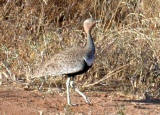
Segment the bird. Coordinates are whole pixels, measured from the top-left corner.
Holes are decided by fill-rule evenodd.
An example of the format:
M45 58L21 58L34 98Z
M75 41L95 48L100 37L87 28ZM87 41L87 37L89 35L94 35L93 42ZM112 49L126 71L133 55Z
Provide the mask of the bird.
M83 23L83 27L86 34L87 42L85 46L84 47L76 46L69 48L56 54L44 63L41 69L37 70L33 76L35 77L35 76L37 77L49 75L50 76L55 76L66 75L67 77L66 85L67 99L67 104L70 105L77 105L71 103L70 92L70 88L73 88L75 92L82 96L87 104L91 104L91 103L88 97L77 88L73 80L73 78L77 75L82 74L86 72L92 67L95 57L95 47L94 42L92 37L91 32L93 28L96 24L99 21L92 18L87 18Z

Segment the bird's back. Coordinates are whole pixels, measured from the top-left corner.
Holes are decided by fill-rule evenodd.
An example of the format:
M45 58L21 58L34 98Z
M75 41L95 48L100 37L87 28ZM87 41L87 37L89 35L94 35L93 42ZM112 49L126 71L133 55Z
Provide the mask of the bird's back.
M83 70L86 64L85 60L84 59L84 58L86 54L86 50L84 48L78 47L73 47L75 48L68 49L59 53L54 55L51 59L46 61L41 67L42 68L38 68L33 76L39 77L42 76L50 75L55 76L55 75L72 74L77 73Z

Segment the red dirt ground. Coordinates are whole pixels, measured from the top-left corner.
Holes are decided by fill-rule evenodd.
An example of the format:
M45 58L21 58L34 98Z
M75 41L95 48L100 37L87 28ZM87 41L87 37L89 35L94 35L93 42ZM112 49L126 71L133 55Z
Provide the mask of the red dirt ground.
M90 99L93 105L89 105L84 102L82 98L77 95L77 94L73 93L72 97L72 101L80 105L76 106L67 106L66 103L66 93L60 94L45 94L41 92L37 91L25 91L24 89L11 86L10 87L6 86L1 86L0 89L0 115L160 115L160 102L153 102L151 101L147 102L140 100L135 100L125 96L116 93L94 92L85 92Z

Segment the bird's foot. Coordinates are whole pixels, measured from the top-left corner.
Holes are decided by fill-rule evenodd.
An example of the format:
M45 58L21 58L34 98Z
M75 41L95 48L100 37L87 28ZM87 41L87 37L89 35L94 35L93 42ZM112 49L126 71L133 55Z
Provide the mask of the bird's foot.
M87 98L86 100L85 100L87 104L92 105L91 101Z
M70 103L67 105L72 106L78 106L78 104L72 104Z

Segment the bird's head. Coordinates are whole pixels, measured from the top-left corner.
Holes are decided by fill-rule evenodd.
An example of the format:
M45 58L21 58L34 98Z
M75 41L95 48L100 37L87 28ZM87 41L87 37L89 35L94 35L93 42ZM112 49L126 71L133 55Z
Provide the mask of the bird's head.
M83 24L84 29L87 34L91 32L92 29L98 21L91 18L89 18L85 20Z

